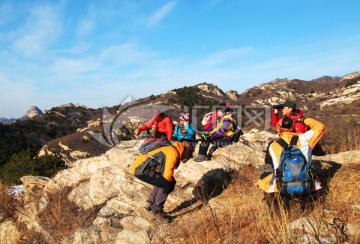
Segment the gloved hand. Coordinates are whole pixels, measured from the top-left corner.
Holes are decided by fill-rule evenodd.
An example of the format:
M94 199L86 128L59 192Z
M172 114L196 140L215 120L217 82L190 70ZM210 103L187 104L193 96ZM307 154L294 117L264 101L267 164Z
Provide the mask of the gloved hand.
M239 130L240 137L241 136L244 134L243 130L239 127L237 127L237 130Z
M206 141L209 140L210 140L210 135L208 133L204 133L203 135L202 133L202 139Z
M303 117L298 117L296 120L299 122L304 123L305 118Z
M138 135L140 134L141 130L142 129L138 128L135 130L135 134Z

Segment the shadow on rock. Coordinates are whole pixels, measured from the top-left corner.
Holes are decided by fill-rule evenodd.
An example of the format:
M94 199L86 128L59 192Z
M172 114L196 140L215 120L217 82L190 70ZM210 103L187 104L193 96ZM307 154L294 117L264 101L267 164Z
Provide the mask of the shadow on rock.
M230 183L232 179L232 173L221 168L222 169L215 169L211 170L204 174L200 180L197 183L192 192L196 199L205 203L209 201L210 199L215 197L219 195L223 192L223 190L227 188Z
M197 205L197 206L190 208L192 206L196 203L198 203L198 200L195 198L192 199L187 201L182 202L182 203L178 206L172 210L166 213L167 214L173 214L175 213L177 215L173 215L170 217L177 217L181 215L186 214L195 210L198 210L202 208L202 203ZM183 210L185 211L182 211Z
M195 197L190 200L184 201L178 206L172 210L166 213L169 214L177 214L170 217L176 217L202 208L204 203L207 203L210 199L219 195L223 192L223 190L227 188L230 183L232 179L232 172L227 171L223 169L213 169L204 174L200 180L197 183L192 192ZM200 203L195 206L191 208L195 203Z

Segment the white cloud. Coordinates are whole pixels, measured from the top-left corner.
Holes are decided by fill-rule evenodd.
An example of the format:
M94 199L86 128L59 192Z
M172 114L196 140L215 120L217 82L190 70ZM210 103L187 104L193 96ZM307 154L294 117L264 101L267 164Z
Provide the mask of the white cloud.
M42 52L58 37L62 30L62 25L59 20L57 12L59 10L53 6L36 6L30 10L29 16L26 19L24 26L18 32L20 36L17 39L13 44L13 49L18 53L27 56L38 54Z
M152 27L156 25L170 13L175 6L176 5L176 1L171 1L163 6L159 9L153 14L150 17L147 25L148 27Z
M49 68L49 75L48 79L51 81L63 82L65 83L78 80L82 82L86 81L86 72L92 72L97 70L100 64L96 60L92 58L78 59L72 59L60 58L55 61Z
M158 54L154 51L148 49L144 47L139 46L132 42L128 42L120 45L111 46L105 49L100 53L99 57L103 62L119 67L124 65L133 64L141 66L149 60L155 58Z
M87 34L91 32L94 27L94 21L90 19L84 19L82 20L81 20L78 26L77 33L78 36L86 36Z
M28 79L23 78L18 76L16 77L10 77L4 73L0 73L0 87L1 93L0 100L0 104L2 104L0 117L4 116L13 117L19 117L26 112L24 108L31 106L32 98L34 95L34 82ZM14 80L18 80L15 83Z
M88 9L87 15L82 19L80 19L80 20L77 27L77 31L76 31L78 36L83 37L90 33L94 28L95 27L96 19L96 13L95 9L97 9L92 5L90 5Z
M245 47L243 48L238 48L223 50L220 51L209 55L197 61L196 60L193 62L198 63L198 66L201 66L207 68L215 67L223 65L233 66L232 62L238 63L240 61L250 53L252 49L251 47Z

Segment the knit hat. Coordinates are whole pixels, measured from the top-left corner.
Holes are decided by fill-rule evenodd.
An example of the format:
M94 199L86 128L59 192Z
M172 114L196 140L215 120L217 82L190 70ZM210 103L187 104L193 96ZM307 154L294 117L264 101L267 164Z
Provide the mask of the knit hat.
M161 112L157 109L154 109L153 113L153 117L156 118L160 113Z
M230 111L232 110L231 108L231 104L227 103L222 103L215 109L220 109L225 115L225 113Z
M296 108L296 103L292 101L288 100L287 99L283 105L283 107L289 107L295 110Z
M187 122L190 120L190 117L189 113L181 113L179 119L181 119Z

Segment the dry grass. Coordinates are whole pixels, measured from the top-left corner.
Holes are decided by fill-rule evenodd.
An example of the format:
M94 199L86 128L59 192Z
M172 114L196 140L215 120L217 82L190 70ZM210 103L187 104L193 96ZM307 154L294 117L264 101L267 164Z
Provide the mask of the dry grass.
M101 207L98 207L87 210L82 210L84 209L78 207L68 200L67 196L72 189L69 187L64 189L59 193L55 193L48 196L48 204L43 212L39 216L39 220L44 229L55 239L61 239L65 237L69 236L73 234L77 228L82 228L87 227L91 225Z
M301 243L305 242L316 243L330 242L335 243L356 243L360 242L360 235L352 234L350 225L360 226L360 210L351 209L355 204L359 204L359 195L360 187L355 183L360 181L360 165L348 165L335 172L320 172L323 181L327 181L326 188L312 198L301 201L291 201L290 212L279 199L281 204L268 206L263 199L263 193L254 187L258 174L253 167L249 166L240 169L239 173L233 180L231 185L219 196L211 200L209 205L205 205L201 210L193 212L177 219L161 231L167 235L154 235L153 243L242 243L246 242L255 243ZM325 171L330 171L330 169L321 169Z
M322 145L323 149L326 154L331 154L348 151L355 150L360 150L360 126L355 126L349 125L348 127L342 128L335 124L336 125L328 125L324 136Z
M14 218L16 210L20 204L19 200L16 199L8 193L9 188L5 185L0 184L0 216L2 216L1 218ZM0 220L1 223L1 219Z
M42 228L47 237L40 233L34 230L34 228L27 226L23 223L17 221L17 218L21 215L29 217L27 212L23 207L23 202L8 194L7 187L1 185L0 194L0 216L5 216L5 218L10 218L17 222L18 231L21 233L21 240L25 243L47 243L57 239L59 241L72 235L76 229L90 226L97 215L102 206L95 207L86 211L70 202L67 197L72 189L68 187L59 192L53 193L47 196L46 208L40 210L40 206L36 206L39 214L35 219ZM47 238L51 235L51 239Z

